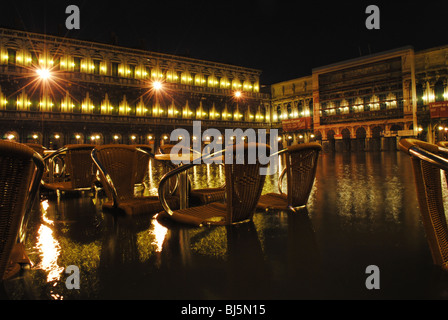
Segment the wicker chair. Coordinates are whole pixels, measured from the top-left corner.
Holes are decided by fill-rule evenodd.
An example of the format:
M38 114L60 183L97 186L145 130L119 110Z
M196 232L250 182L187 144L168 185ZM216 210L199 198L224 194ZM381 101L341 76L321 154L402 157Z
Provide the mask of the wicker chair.
M0 141L0 282L14 276L20 269L20 264L29 264L23 244L25 236L26 223L39 190L40 183L44 170L44 163L42 157L32 149L20 143L5 141Z
M190 205L202 205L214 202L221 201L225 200L225 186L216 188L200 188L192 189L189 185L189 190L188 197ZM168 144L159 147L159 152L163 154L170 154L171 150L174 145ZM191 185L191 181L189 184Z
M226 199L224 203L220 202L215 202L199 206L173 211L165 200L164 189L164 184L172 177L182 172L191 168L197 164L193 163L181 165L164 176L161 181L159 187L159 196L163 206L165 209L156 216L162 223L165 219L174 221L181 223L195 226L214 225L230 225L238 223L251 221L264 185L265 176L260 174L259 169L264 166L257 161L255 164L247 164L247 158L244 164L239 164L233 163L224 165L225 169L226 188L225 193ZM233 148L234 154L240 154L242 150L247 157L247 149L251 144L230 145L228 148ZM258 144L254 145L257 147L269 146ZM208 155L211 157L217 155Z
M74 144L72 145L67 145L61 148L44 158L47 165L47 169L49 173L48 181L44 182L43 186L47 189L58 191L73 192L85 191L93 189L96 178L94 171L94 166L91 157L91 151L94 149L95 145L83 144ZM54 160L59 156L64 156L64 173L60 180L62 181L55 181L55 177L53 171Z
M100 179L109 201L104 202L102 206L103 210L123 213L127 215L146 214L154 214L163 210L163 208L159 200L158 196L145 196L139 197L135 196L135 192L136 178L140 175L138 174L139 162L139 153L144 153L145 151L135 146L115 144L98 146L93 150L91 156L100 173ZM178 207L179 203L178 198L174 196L169 196L167 202L174 207Z
M278 185L279 193L269 193L261 196L257 208L265 210L288 210L295 211L294 208L306 206L315 180L316 170L319 153L322 149L321 145L317 143L307 143L290 146L280 151L279 154L284 154L286 165L279 177ZM282 185L285 174L287 178L287 193L282 193Z
M442 188L448 187L441 184L441 169L448 172L448 161L446 158L448 154L448 150L433 144L420 141L416 139L402 139L399 143L400 150L410 155L413 167L416 188L423 225L432 256L434 264L448 270L448 231L442 195Z

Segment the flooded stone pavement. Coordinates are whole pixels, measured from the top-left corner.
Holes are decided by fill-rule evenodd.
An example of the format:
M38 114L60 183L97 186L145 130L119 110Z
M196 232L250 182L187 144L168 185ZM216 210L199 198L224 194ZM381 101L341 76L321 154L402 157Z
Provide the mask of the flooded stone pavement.
M179 225L162 225L152 216L116 217L101 210L103 198L95 199L92 195L51 197L43 197L28 225L27 251L34 265L19 277L5 283L5 299L65 300L90 299L218 300L225 299L268 300L319 299L448 299L448 275L433 264L420 218L410 160L401 152L322 154L319 160L315 185L307 208L296 212L256 212L253 222L230 227L191 228ZM216 186L223 182L222 168L202 165L191 172L191 180L198 186ZM366 288L367 266L376 265L380 271L379 288L370 290ZM68 266L79 267L80 289L67 289L66 282L69 276L65 271ZM152 166L146 192L154 193L162 171ZM264 193L277 191L277 174L266 178Z

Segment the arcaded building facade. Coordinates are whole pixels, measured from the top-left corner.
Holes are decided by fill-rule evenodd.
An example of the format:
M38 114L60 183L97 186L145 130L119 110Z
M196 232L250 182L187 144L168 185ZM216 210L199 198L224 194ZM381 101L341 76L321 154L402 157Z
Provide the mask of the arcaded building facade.
M448 136L448 45L417 52L411 47L401 48L313 69L312 75L275 84L271 86L272 111L274 115L273 122L283 129L283 141L288 144L316 140L321 141L325 150L347 151L352 150L394 150L400 138L414 136L430 142L446 140Z
M259 79L262 71L243 67L104 44L0 28L0 133L2 137L29 143L39 143L51 148L73 143L140 143L157 145L167 142L173 129L179 126L190 130L194 120L201 120L203 131L209 127L221 130L227 128L264 128L269 121L270 93L261 93Z

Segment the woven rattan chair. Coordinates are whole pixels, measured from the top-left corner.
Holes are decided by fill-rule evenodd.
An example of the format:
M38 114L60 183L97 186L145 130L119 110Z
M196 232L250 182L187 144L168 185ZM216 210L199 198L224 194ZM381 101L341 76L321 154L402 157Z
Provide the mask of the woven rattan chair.
M317 164L319 153L322 149L321 145L317 143L307 143L290 146L278 153L283 155L286 163L285 167L279 177L278 185L279 193L269 193L261 196L257 208L267 210L290 210L294 211L294 208L306 206L315 180ZM287 180L287 193L282 193L282 188L283 178L286 174Z
M434 263L444 269L448 269L448 231L442 195L442 188L448 188L441 183L441 169L448 172L448 161L446 158L448 154L448 150L439 146L414 139L402 139L399 143L400 150L410 155L412 162L416 188L423 225Z
M265 176L260 174L260 168L264 166L257 161L253 164L249 164L245 158L245 164L237 164L235 160L230 164L224 164L226 184L225 194L226 198L224 202L216 202L184 209L173 211L165 200L164 191L164 184L172 177L182 172L191 168L198 164L192 163L181 165L164 176L161 181L159 187L159 194L164 210L156 217L161 220L167 219L181 223L195 226L214 225L229 225L244 222L251 221L264 185ZM265 145L257 144L241 144L228 147L233 149L234 155L244 153L247 158L249 147L269 147ZM209 157L216 156L211 154Z
M209 188L196 188L194 189L190 188L191 182L189 184L189 190L188 197L190 205L202 205L214 202L221 201L225 200L225 186L221 187ZM159 152L163 154L170 154L171 150L174 145L168 144L159 147Z
M91 152L96 145L82 144L74 144L72 145L67 145L50 154L44 158L49 173L48 181L44 182L43 186L47 189L56 191L73 192L85 191L93 189L94 183L96 179L93 162L91 156ZM63 155L64 163L64 174L56 180L53 172L54 160Z
M44 169L44 163L42 157L32 149L22 144L8 141L0 141L0 282L13 276L20 270L20 264L29 262L23 245L26 223L39 190L40 183Z
M96 147L92 152L92 158L100 173L100 179L109 201L104 202L102 206L104 210L119 212L129 215L144 214L154 214L163 210L163 208L159 200L158 196L136 196L135 193L136 178L140 175L138 174L139 162L139 153L144 153L145 151L135 146L114 144ZM178 207L179 203L178 198L174 196L169 196L167 202L174 207Z

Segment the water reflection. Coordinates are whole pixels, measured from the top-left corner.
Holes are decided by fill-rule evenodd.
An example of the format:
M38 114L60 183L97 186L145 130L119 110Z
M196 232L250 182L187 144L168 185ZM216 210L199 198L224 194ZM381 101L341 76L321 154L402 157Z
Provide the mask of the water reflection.
M48 200L42 201L42 218L45 223L41 225L38 231L37 241L36 246L40 254L40 261L35 268L44 270L47 274L47 282L59 281L64 268L58 265L58 259L61 253L61 248L59 242L54 238L53 231L47 224L52 225L55 223L47 217L48 207L49 207Z
M367 153L363 154L324 154L319 160L316 179L307 208L296 213L284 212L256 212L252 223L229 227L191 228L178 225L161 225L151 214L129 217L104 214L101 210L102 197L95 199L90 195L74 197L62 196L60 202L50 198L42 202L40 215L31 222L28 248L37 250L34 260L38 262L31 270L29 284L39 298L52 299L278 299L349 298L371 297L371 293L364 291L365 266L378 263L384 273L384 289L378 295L385 297L419 297L423 287L429 285L431 258L421 226L409 158L399 153ZM224 182L223 167L216 165L202 165L189 172L194 188L220 186ZM66 290L64 283L63 269L69 265L80 266L82 290ZM153 193L165 169L161 166L152 162L145 183L147 193ZM262 193L277 192L278 173L267 177ZM286 179L282 185L285 191Z

